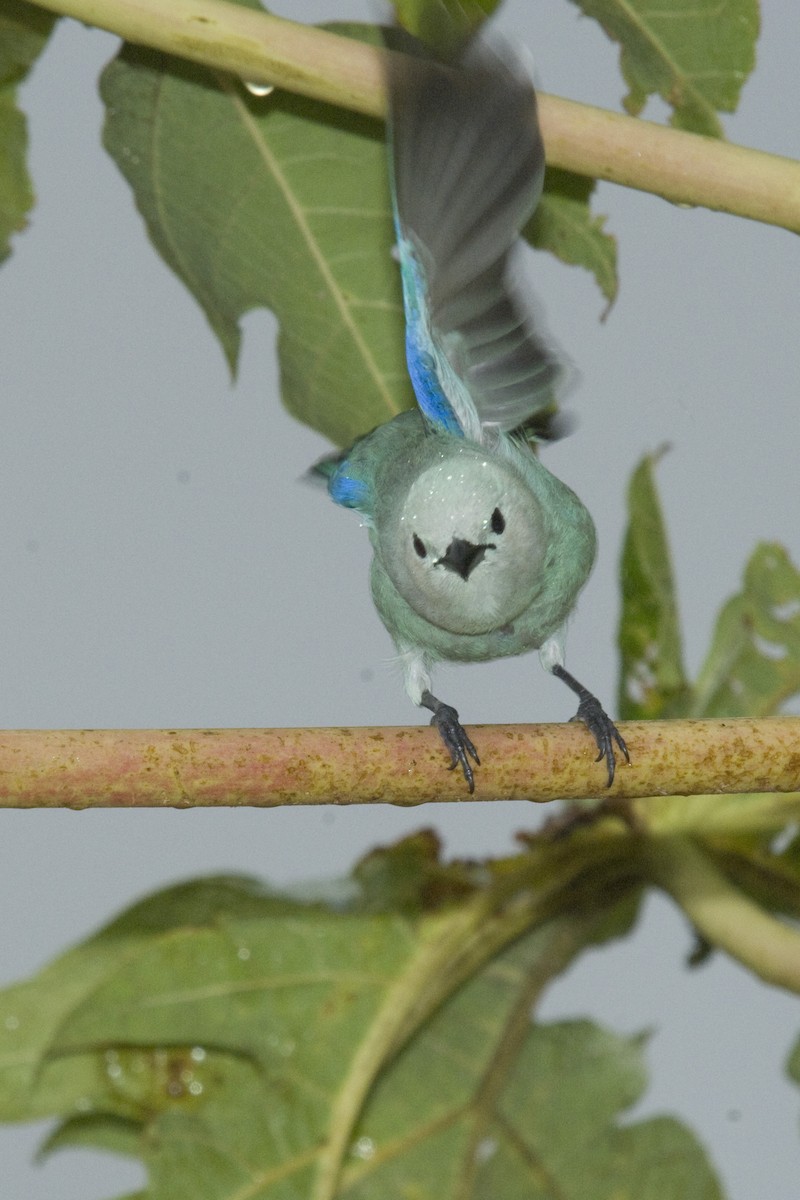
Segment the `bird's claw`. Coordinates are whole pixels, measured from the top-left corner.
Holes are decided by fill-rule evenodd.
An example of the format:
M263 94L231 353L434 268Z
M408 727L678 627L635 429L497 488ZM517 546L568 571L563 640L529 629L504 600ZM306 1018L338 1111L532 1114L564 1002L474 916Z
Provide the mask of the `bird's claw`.
M472 757L476 764L480 765L480 759L474 746L460 722L457 710L451 706L439 702L429 723L437 728L451 758L450 771L460 766L471 795L474 791L474 774L468 756Z
M615 743L624 756L626 761L630 764L630 755L626 744L614 723L610 719L597 698L590 694L581 698L576 715L571 719L584 723L594 737L598 750L596 761L606 760L608 776L607 787L611 786L615 778L616 762Z

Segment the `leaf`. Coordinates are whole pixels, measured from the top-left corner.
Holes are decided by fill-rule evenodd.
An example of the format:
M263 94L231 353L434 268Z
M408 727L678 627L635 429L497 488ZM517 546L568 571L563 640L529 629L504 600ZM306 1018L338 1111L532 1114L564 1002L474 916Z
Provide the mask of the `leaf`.
M781 545L764 543L757 547L745 568L743 590L725 604L718 618L710 649L696 682L689 712L691 716L741 716L760 717L775 714L784 703L800 691L800 573Z
M390 254L393 242L382 125L285 92L257 100L230 80L156 53L127 46L103 73L100 91L107 107L104 143L130 183L155 246L201 304L233 369L239 353L241 315L254 307L267 306L278 315L282 397L290 412L342 445L413 404L413 395L406 371L399 271Z
M459 48L499 6L500 0L395 0L394 7L396 17L400 25L442 55L446 57Z
M800 1039L798 1039L791 1052L787 1064L787 1073L790 1079L800 1086Z
M695 684L687 683L682 664L680 629L668 542L652 473L659 455L645 457L632 475L628 497L629 521L621 563L622 611L618 639L622 657L618 703L622 718L770 716L800 689L800 574L781 546L764 544L756 548L745 570L744 590L724 604L716 623L710 651ZM759 903L794 916L800 911L800 857L775 854L771 840L792 818L792 796L753 795L652 798L647 805L647 822L662 834L675 831L675 824L705 838L724 872Z
M641 1039L623 1039L582 1022L536 1027L529 1014L544 986L628 904L636 883L610 889L607 874L582 913L553 916L554 865L566 862L564 847L540 840L518 857L496 863L443 865L429 836L419 836L368 857L368 891L344 912L323 904L299 904L248 881L222 878L184 884L147 899L32 980L0 994L0 1102L8 1119L55 1111L63 1120L44 1148L87 1145L142 1157L150 1178L140 1200L226 1200L244 1194L279 1200L392 1196L582 1197L586 1178L600 1177L606 1193L711 1199L720 1193L697 1142L677 1122L660 1118L621 1126L618 1115L638 1100L645 1086ZM460 882L461 900L444 904L432 881ZM388 880L386 904L399 900L401 911L375 912L381 878ZM540 885L547 900L540 915L532 899ZM631 880L627 853L619 868ZM519 916L531 904L527 927Z
M25 117L16 104L17 86L26 76L47 42L57 17L21 0L0 0L0 263L11 253L10 237L26 227L27 215L34 202L33 188L26 168L27 128Z
M758 0L721 0L714 4L680 4L675 0L573 0L584 13L598 21L610 39L621 43L621 71L630 90L623 102L627 112L638 116L651 93L660 95L673 109L671 124L680 128L713 136L723 136L717 112L733 112L738 104L740 90L755 65L755 46L759 30Z
M689 687L683 671L679 622L668 543L653 478L653 468L660 455L645 457L632 476L628 497L629 519L621 563L622 613L619 635L622 666L618 701L621 715L628 720L672 716L703 717L761 717L775 714L783 704L800 691L800 573L782 546L767 543L757 546L745 569L743 590L726 602L718 616L709 652L695 684Z
M354 867L353 876L360 889L359 910L372 912L393 909L409 913L429 911L467 896L476 890L475 871L469 864L457 862L446 864L441 863L441 840L432 829L423 829L405 837L388 852L385 847L379 847L367 853Z
M63 1018L79 1003L116 963L124 948L121 944L111 951L89 944L72 951L46 968L33 979L4 989L0 996L0 1120L34 1119L65 1111L91 1093L97 1083L98 1067L93 1058L82 1060L48 1059L48 1050Z
M137 1121L111 1116L78 1116L66 1120L48 1136L40 1149L37 1157L42 1160L59 1149L81 1147L102 1150L131 1157L138 1156L140 1149L141 1127Z
M189 924L196 928L215 921L220 910L244 916L297 910L299 906L281 898L275 898L251 880L234 877L217 877L170 888L136 905L82 945L56 960L32 980L6 988L2 993L2 1015L0 1019L0 1120L33 1119L75 1104L85 1113L87 1100L99 1086L102 1096L106 1096L106 1069L98 1067L96 1056L66 1058L48 1055L59 1028L118 964L157 936L168 934Z
M624 1039L582 1020L533 1025L526 1002L525 980L536 970L536 954L546 954L545 939L534 935L497 959L490 974L470 982L403 1053L376 1086L352 1146L363 1162L345 1171L343 1192L353 1200L393 1195L559 1200L588 1196L643 1195L710 1200L721 1195L704 1155L690 1134L675 1119L657 1118L621 1127L618 1114L635 1104L646 1088L642 1038ZM596 1190L587 1192L588 1179Z
M618 638L621 655L621 666L618 705L622 719L649 719L680 715L685 709L688 697L688 686L683 667L679 618L668 541L654 481L654 468L664 450L643 459L632 476L628 492L628 524L620 566L622 609Z
M285 92L257 99L226 78L145 49L126 47L103 74L100 91L107 108L104 144L129 182L156 248L201 304L233 370L238 360L241 316L262 305L274 310L280 324L278 347L283 401L294 415L342 446L415 403L404 357L404 326L399 271L391 253L393 235L382 125ZM563 172L550 172L540 213L530 228L535 243L592 270L609 301L616 293L615 244L587 209L592 183ZM335 26L336 31L379 42L379 31L370 27Z
M547 168L544 191L536 211L523 232L535 247L549 251L565 263L584 267L593 274L608 303L606 313L616 298L618 289L616 239L604 231L605 217L592 215L588 204L596 185L595 180L563 170Z

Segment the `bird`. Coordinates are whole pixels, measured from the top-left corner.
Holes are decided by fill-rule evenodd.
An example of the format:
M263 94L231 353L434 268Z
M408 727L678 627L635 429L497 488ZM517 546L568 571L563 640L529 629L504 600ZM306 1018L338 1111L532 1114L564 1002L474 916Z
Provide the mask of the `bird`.
M417 404L317 464L333 501L360 514L372 543L371 592L378 613L394 642L410 701L428 711L450 757L450 769L460 768L471 794L480 757L455 708L432 692L432 670L438 662L479 662L538 650L541 664L579 697L576 715L595 738L598 762L605 759L608 787L614 782L618 750L629 763L628 746L596 697L565 669L565 626L594 563L597 539L591 515L572 490L544 467L531 443L530 430L551 414L566 365L538 328L528 293L521 230L535 210L542 191L545 161L534 87L521 61L508 49L481 36L469 38L445 59L410 37L403 40L406 53L387 53L388 169L405 317L406 360Z

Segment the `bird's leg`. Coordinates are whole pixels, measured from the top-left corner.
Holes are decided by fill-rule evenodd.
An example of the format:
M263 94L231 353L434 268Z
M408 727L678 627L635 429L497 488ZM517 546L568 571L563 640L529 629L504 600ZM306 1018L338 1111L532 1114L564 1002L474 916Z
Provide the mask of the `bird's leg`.
M420 704L432 712L431 724L437 728L444 743L451 756L451 770L460 765L470 793L474 793L474 775L468 756L472 757L476 764L481 765L475 748L460 722L457 710L439 700L427 689L421 693Z
M615 743L624 756L627 762L630 762L630 756L624 740L596 697L591 693L562 666L557 663L551 668L553 674L560 679L578 696L579 702L577 713L573 719L582 721L593 735L599 751L596 762L606 758L609 788L613 782L616 768Z

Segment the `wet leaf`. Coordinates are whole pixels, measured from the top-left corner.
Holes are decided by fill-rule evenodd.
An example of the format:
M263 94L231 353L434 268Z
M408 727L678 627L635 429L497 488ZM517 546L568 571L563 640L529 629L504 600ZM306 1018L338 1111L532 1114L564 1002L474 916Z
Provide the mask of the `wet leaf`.
M393 236L382 124L280 91L258 100L227 78L140 48L126 47L102 75L101 93L107 108L104 143L132 187L154 245L200 303L233 369L238 361L241 317L252 308L267 307L278 316L282 400L293 414L341 446L416 403L406 369L399 269L392 256ZM616 293L615 243L588 209L591 182L563 172L550 172L540 210L529 231L534 243L592 271L609 301ZM380 43L380 30L368 27L334 26L335 30Z
M347 908L293 902L247 880L221 878L185 884L145 900L33 979L0 994L0 1104L7 1120L53 1114L62 1122L44 1147L90 1146L142 1157L149 1178L140 1200L229 1200L233 1194L303 1200L312 1195L359 1198L389 1195L580 1197L587 1177L603 1179L603 1194L654 1194L701 1200L721 1195L698 1143L678 1122L664 1117L622 1124L619 1116L639 1100L645 1085L642 1038L624 1039L582 1021L536 1026L530 1014L544 986L603 931L619 903L629 916L631 891L601 892L585 913L545 915L520 926L519 914L542 880L550 896L553 863L564 863L564 848L538 840L524 854L497 864L455 864L452 878L427 834L369 855ZM428 905L431 881L458 881L462 891ZM513 903L508 880L531 857L527 883ZM375 912L381 879L388 882L383 912ZM503 935L480 953L488 929ZM495 886L504 900L485 903Z
M414 403L405 365L399 271L390 253L393 243L382 124L280 91L257 100L229 79L146 50L126 47L102 75L101 92L107 108L104 143L130 183L154 245L199 301L233 368L238 360L242 314L265 305L278 315L282 399L291 413L342 445Z

